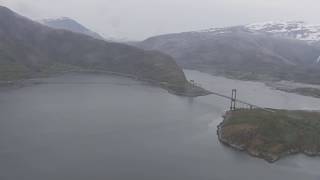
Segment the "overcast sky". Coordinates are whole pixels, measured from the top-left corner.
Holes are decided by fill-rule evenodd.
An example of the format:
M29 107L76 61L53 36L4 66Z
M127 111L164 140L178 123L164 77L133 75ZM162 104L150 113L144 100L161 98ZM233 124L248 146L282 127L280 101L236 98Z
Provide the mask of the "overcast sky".
M63 16L73 18L89 28L107 37L126 38L132 40L140 40L155 35L176 32L205 29L207 28L228 26L244 24L255 22L275 20L301 20L313 23L320 24L320 0L0 0L0 4L8 7L23 15L33 19L54 18Z

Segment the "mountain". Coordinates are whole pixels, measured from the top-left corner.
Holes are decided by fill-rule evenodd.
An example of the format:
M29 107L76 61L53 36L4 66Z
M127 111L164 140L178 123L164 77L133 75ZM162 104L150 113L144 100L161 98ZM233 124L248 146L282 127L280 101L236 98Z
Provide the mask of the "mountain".
M123 44L107 42L102 40L96 39L86 35L65 30L55 29L30 20L15 13L5 7L0 7L0 80L8 80L35 77L48 73L57 73L72 70L80 70L111 71L121 73L129 74L139 79L146 79L151 80L176 93L183 94L186 92L190 93L197 92L192 95L204 92L189 84L181 68L179 68L172 57L156 51L147 51Z
M149 38L136 44L136 46L147 50L158 50L173 56L181 67L195 69L211 73L239 79L254 80L290 80L308 83L313 83L320 84L320 46L316 46L317 40L317 33L313 31L315 26L305 26L310 28L300 32L292 24L288 23L286 28L272 23L273 27L264 25L259 26L256 24L223 28L214 28L206 30L197 31L163 35ZM298 32L305 35L298 35ZM284 33L284 29L289 30Z
M90 30L81 24L74 20L66 17L61 17L63 18L53 19L44 19L39 22L50 27L58 29L63 29L68 30L79 33L85 34L93 37L99 39L104 39L102 36L97 33Z

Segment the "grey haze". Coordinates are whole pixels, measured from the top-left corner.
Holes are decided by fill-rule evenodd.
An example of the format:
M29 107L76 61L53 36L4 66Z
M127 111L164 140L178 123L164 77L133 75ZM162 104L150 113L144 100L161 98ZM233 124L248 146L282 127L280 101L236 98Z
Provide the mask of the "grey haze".
M274 20L303 20L312 23L320 23L318 7L320 7L320 1L316 0L306 0L302 1L294 0L53 0L0 0L0 4L8 7L30 18L37 19L50 18L64 16L75 19L89 28L107 37L123 38L133 40L141 40L154 35L202 29L213 27L231 26L256 22Z

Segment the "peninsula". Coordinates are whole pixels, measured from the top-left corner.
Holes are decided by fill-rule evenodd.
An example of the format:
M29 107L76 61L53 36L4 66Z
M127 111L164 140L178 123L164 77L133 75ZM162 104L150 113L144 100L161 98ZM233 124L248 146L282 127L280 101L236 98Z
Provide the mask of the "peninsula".
M235 149L242 151L245 151L252 156L260 158L272 163L287 155L302 153L309 156L315 156L320 155L320 112L310 111L300 111L278 110L267 111L262 109L240 109L233 111L229 111L225 114L223 122L218 127L218 134L220 142Z

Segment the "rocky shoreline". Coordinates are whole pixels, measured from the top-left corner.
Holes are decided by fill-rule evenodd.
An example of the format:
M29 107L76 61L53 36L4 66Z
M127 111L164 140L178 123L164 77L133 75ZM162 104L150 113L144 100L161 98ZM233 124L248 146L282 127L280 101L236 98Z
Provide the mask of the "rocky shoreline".
M223 116L223 120L217 127L217 135L219 140L222 144L235 150L248 153L251 156L262 159L270 163L274 163L282 158L290 155L294 155L302 153L303 154L310 157L320 156L320 152L318 152L315 150L311 150L293 149L289 149L282 153L277 154L267 153L262 152L256 149L253 149L249 147L248 148L246 144L242 144L238 142L233 142L228 139L224 137L223 132L225 126L225 122L229 120L230 116L231 118L230 112L225 112L227 113Z
M257 152L251 151L245 147L245 145L236 144L228 141L228 140L223 137L222 133L223 123L222 123L218 125L217 133L219 141L224 145L238 151L245 152L254 157L263 159L269 162L269 163L273 163L280 159L280 156L275 157L275 156L264 154L260 154Z

